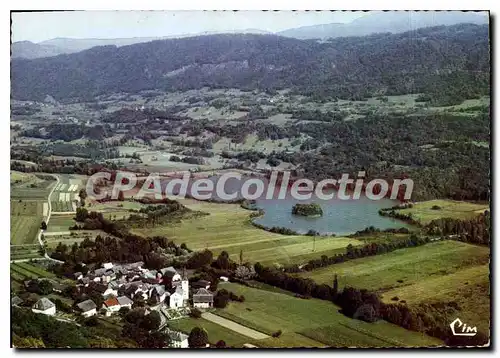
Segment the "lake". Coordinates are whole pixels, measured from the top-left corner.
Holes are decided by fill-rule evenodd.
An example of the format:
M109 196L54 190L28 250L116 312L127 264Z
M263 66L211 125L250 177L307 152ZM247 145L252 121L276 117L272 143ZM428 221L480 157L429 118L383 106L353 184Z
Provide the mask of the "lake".
M351 234L371 226L382 230L392 228L411 228L411 226L401 221L379 215L378 210L396 205L399 202L388 199L382 199L377 201L371 200L366 197L362 197L358 200L343 200L335 199L327 201L316 199L301 201L291 198L287 198L283 200L257 200L257 207L264 210L265 214L261 217L254 219L254 222L265 227L285 227L301 233L305 233L310 230L314 230L322 234L334 234L338 236ZM319 217L305 217L292 214L292 207L297 203L307 203L310 202L315 202L319 204L323 211L323 216Z
M357 200L341 200L335 197L331 200L320 200L313 194L311 200L299 200L292 198L288 190L284 199L256 199L256 206L266 213L261 217L253 219L255 223L269 228L274 227L285 227L300 233L306 233L310 230L314 230L322 234L349 235L372 226L381 230L393 228L412 228L412 226L398 220L378 215L379 209L398 205L398 201L389 199L373 200L363 196ZM297 203L308 203L315 202L322 206L323 216L319 217L305 217L292 214L292 207ZM231 178L226 181L224 188L225 193L235 194L235 199L242 199L241 190L242 184L239 180ZM214 191L211 200L223 202ZM207 179L214 181L214 187L220 177L214 176ZM273 198L278 198L279 188L275 188ZM191 182L186 191L191 195ZM333 190L324 190L325 194L333 193ZM267 189L267 178L263 180ZM251 187L249 192L253 193L255 188Z

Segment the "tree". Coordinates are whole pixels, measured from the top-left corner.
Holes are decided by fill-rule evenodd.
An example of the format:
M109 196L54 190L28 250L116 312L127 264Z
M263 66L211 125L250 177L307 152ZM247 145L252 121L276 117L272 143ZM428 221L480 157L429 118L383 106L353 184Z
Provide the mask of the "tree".
M79 222L84 222L88 217L88 210L84 208L80 207L79 207L76 209L76 213L75 220Z
M144 338L141 343L141 347L146 348L163 348L169 345L170 341L169 336L161 332L156 331L151 333L150 333L145 336L145 340Z
M191 331L188 338L189 347L192 348L200 348L205 347L208 343L208 334L206 330L202 328L198 327L194 327Z
M241 265L243 265L243 251L241 248L239 256L240 264Z
M87 197L87 193L85 189L83 187L79 192L80 204L83 208L85 205L85 200Z
M125 307L121 307L119 311L119 314L123 317L127 315L129 313L130 309L131 308Z
M194 318L200 318L201 316L201 311L197 308L192 308L190 312L190 316Z
M215 347L216 345L216 348L226 348L226 342L224 340L220 340L216 343Z
M45 221L42 221L41 225L41 229L44 230L46 230L47 229L47 225Z
M18 335L14 334L13 333L12 339L12 343L13 347L18 348L46 348L44 343L40 338L26 337L19 337Z
M142 329L143 328L148 331L151 331L156 330L160 327L161 321L160 314L156 311L152 311L152 312L145 316L144 317L140 325Z
M226 270L230 268L232 263L230 259L229 260L229 255L226 251L222 251L218 257L215 263L215 265L219 268L223 270Z
M353 316L353 318L355 318L368 322L375 322L378 318L376 314L376 312L372 304L362 304L357 310Z
M332 293L333 297L337 297L336 296L338 293L338 277L336 273L334 277Z
M42 295L47 295L53 292L53 286L51 282L47 280L40 280L38 283L38 293L40 293Z

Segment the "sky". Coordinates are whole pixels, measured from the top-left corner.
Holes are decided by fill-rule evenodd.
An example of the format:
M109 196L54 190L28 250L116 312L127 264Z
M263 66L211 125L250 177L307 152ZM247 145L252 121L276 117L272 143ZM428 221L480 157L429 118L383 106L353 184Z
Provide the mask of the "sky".
M30 41L35 43L58 37L77 38L111 38L156 37L186 34L192 34L209 31L225 31L251 29L257 29L275 32L296 27L332 23L347 23L366 14L365 12L315 11L236 11L86 11L78 11L72 12L32 12L12 13L12 41Z

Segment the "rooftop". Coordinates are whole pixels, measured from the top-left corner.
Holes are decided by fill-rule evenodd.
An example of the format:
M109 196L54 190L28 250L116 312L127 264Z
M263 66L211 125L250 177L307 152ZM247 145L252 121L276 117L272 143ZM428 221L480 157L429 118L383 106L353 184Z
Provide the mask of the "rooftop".
M51 308L55 306L55 304L47 298L45 297L44 297L40 299L33 305L33 309L44 311Z
M78 308L82 310L83 312L87 312L89 311L97 308L96 304L90 299L89 299L77 304Z

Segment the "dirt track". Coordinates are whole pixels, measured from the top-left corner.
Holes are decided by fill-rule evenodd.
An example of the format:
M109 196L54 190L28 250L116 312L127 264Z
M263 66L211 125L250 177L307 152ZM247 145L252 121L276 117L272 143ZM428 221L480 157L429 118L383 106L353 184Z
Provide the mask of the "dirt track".
M232 321L208 312L202 314L202 318L203 318L212 322L220 325L250 338L258 340L265 339L271 337L267 335L239 324Z

